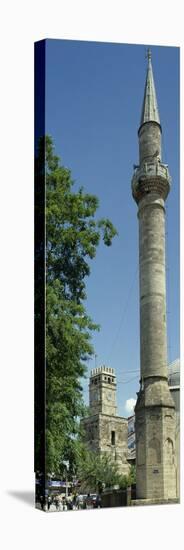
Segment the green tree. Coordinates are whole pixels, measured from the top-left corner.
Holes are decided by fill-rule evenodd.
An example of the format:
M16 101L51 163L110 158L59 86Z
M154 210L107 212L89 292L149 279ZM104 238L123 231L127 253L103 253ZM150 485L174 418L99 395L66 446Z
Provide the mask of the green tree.
M135 465L131 465L128 477L128 485L130 486L136 483L136 469Z
M125 488L128 484L128 477L121 475L119 472L117 464L111 458L108 453L101 453L89 451L83 444L79 449L78 458L78 462L77 475L81 485L83 491L92 492L102 493L104 488L113 488L116 486L120 488Z
M84 192L83 187L74 192L70 169L61 166L59 157L54 154L53 140L47 135L46 140L46 157L45 161L46 179L46 469L47 473L62 473L63 461L69 460L70 468L74 470L76 461L77 436L79 432L79 417L84 414L84 406L80 379L85 376L86 368L86 361L93 352L91 341L91 331L100 329L98 325L94 324L85 309L84 302L86 296L85 279L90 273L89 260L95 257L97 247L101 237L107 246L111 245L112 239L117 233L112 223L107 219L96 220L95 215L99 204L97 197ZM40 152L45 145L40 141Z

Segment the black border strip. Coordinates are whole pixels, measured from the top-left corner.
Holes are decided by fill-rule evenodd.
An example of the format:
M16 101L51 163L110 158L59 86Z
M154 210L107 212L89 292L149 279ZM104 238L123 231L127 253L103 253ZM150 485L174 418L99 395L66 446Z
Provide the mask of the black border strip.
M34 422L34 469L36 474L36 478L39 477L41 482L41 486L45 491L45 388L45 87L46 55L46 41L42 40L34 44L34 143L35 147L34 152L34 248L35 257L34 278L35 285L34 290L35 313L34 324Z

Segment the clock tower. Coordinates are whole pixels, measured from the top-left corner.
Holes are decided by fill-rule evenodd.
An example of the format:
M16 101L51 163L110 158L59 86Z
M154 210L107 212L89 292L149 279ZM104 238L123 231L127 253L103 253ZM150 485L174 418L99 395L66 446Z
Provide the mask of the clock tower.
M90 451L102 454L105 453L110 456L113 461L115 461L121 474L126 476L129 472L129 464L127 460L128 452L128 426L127 419L122 417L118 416L116 400L116 377L114 369L106 366L102 366L91 370L89 385L89 403L90 415L81 420L81 426L83 434L83 439Z
M92 414L100 413L114 416L117 414L116 397L116 378L115 373L113 368L103 366L93 369L92 369L90 378L89 387L89 400L90 410Z

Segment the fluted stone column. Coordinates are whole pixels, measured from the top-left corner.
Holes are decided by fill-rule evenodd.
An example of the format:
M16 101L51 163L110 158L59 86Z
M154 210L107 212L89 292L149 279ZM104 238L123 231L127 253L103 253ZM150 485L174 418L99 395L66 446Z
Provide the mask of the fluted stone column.
M176 498L175 432L176 428L175 407L168 385L167 370L167 341L166 318L166 286L165 263L165 201L169 192L171 179L167 167L161 160L161 128L156 98L151 61L151 55L148 51L148 66L141 120L139 131L139 156L140 164L136 168L132 180L132 194L138 206L139 234L139 268L140 290L140 361L141 365L140 382L140 388L135 409L136 457L136 483L137 499L165 500Z

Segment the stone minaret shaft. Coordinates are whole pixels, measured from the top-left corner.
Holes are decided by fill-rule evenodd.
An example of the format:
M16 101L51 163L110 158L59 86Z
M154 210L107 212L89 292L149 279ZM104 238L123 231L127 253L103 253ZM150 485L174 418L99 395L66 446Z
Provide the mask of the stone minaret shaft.
M165 240L165 201L169 192L171 180L167 165L162 163L161 142L161 136L162 132L156 97L151 60L151 54L148 49L148 65L143 104L140 125L138 132L139 144L139 166L136 166L132 180L132 194L138 206L139 232L139 268L140 290L140 360L141 364L140 389L135 410L137 486L137 498L149 499L168 499L176 496L174 456L175 458L175 416L174 405L170 393L167 376L167 346L166 313Z

